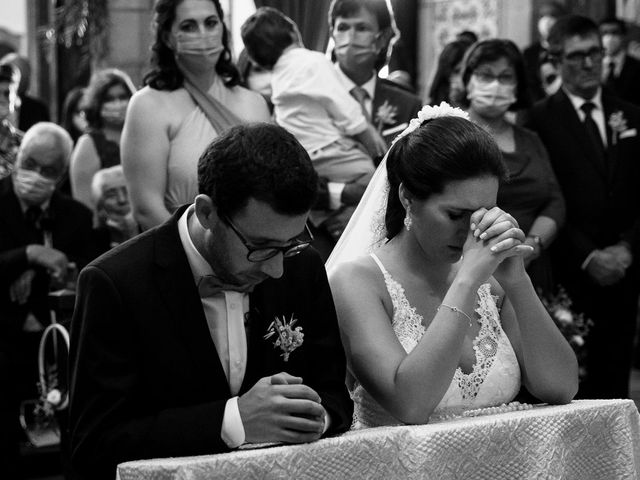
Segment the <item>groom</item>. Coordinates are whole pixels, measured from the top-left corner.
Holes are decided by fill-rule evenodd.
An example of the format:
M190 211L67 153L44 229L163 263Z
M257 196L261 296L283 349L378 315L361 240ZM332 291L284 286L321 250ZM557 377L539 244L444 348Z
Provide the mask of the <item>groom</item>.
M317 177L305 150L290 133L275 125L257 124L235 127L214 141L201 156L198 167L199 194L192 205L183 206L165 223L116 248L88 266L80 275L77 303L71 330L71 386L70 425L72 464L83 479L113 479L117 463L135 459L208 454L234 449L243 443L275 442L301 443L346 430L351 422L352 405L345 388L345 359L340 340L334 307L323 264L315 250L306 248L312 239L306 225L307 215L315 200ZM265 338L277 318L296 341L275 345L278 334Z

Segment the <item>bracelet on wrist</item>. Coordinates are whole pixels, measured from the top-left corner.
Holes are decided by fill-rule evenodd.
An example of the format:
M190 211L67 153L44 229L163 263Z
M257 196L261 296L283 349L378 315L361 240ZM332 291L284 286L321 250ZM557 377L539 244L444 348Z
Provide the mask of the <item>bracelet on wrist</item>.
M462 315L468 319L468 323L469 327L472 327L473 323L473 321L471 317L466 313L460 309L454 306L450 306L446 304L442 303L437 307L437 311L439 311L441 307L444 307L449 309L455 313L461 315Z

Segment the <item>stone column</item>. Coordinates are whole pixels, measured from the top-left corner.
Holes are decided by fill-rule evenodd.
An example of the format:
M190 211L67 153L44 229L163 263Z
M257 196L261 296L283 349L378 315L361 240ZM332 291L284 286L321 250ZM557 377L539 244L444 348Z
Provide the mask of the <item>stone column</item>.
M106 57L96 64L94 70L98 68L115 67L123 70L130 75L135 85L140 88L144 73L149 69L150 47L152 42L151 23L153 12L153 0L108 0L110 26L109 37L109 51Z

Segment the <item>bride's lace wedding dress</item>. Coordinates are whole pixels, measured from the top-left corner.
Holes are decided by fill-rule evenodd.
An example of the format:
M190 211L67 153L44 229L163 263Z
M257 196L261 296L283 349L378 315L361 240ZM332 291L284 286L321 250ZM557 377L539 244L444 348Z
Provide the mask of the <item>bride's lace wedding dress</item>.
M473 342L476 360L471 373L463 373L459 366L448 389L431 416L430 422L446 416L459 414L466 410L494 406L510 402L518 392L520 387L520 368L514 351L500 324L498 308L490 291L490 284L485 283L478 290L478 305L476 309L480 324L480 330ZM370 253L384 275L385 284L393 304L393 314L392 327L399 341L407 353L412 351L425 333L423 318L409 303L404 293L404 289L388 272L375 254ZM351 388L351 395L354 402L353 429L402 423L391 415L355 380Z

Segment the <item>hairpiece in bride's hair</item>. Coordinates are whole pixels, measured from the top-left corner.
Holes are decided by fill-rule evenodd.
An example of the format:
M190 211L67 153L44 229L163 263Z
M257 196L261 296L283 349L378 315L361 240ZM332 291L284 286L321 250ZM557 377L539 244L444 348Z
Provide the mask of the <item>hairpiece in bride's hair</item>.
M450 116L463 118L469 120L469 114L459 108L450 106L449 104L443 101L439 105L435 106L425 105L418 113L417 117L411 120L408 127L393 139L392 145L412 132L425 122L440 117L448 117Z

